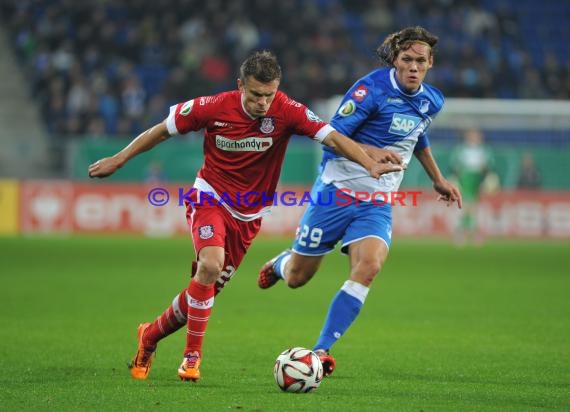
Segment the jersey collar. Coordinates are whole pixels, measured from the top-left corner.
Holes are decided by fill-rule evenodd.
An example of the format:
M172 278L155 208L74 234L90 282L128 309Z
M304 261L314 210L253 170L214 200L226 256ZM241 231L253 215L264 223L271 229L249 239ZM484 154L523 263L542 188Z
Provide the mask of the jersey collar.
M424 89L423 84L421 84L419 90L412 94L408 93L407 93L401 89L396 77L395 72L395 68L390 69L390 80L392 85L394 89L398 90L401 93L405 95L410 97L414 97L422 93L423 93Z

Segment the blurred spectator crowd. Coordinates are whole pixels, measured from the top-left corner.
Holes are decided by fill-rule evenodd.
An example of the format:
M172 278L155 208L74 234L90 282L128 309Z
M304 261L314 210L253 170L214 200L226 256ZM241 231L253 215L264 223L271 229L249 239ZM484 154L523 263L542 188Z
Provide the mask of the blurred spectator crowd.
M2 22L29 82L31 96L39 104L48 129L54 135L132 135L165 118L169 105L191 98L234 88L240 62L253 49L269 48L279 56L284 72L282 90L304 103L342 93L359 77L375 67L375 49L387 34L409 25L422 25L440 37L434 69L427 80L443 90L447 97L526 98L568 99L570 95L570 25L570 2L522 0L301 0L282 1L264 0L123 0L2 0L0 8Z

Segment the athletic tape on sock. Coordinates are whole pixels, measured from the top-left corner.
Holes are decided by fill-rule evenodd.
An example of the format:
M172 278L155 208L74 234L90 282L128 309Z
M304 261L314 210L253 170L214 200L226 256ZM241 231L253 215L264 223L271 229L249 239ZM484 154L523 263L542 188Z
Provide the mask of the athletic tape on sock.
M286 263L290 260L291 256L291 254L288 254L282 258L279 266L279 270L277 273L277 275L283 278L285 277L285 267Z
M351 296L357 299L363 304L365 300L369 291L369 288L357 282L350 280L346 280L341 289Z

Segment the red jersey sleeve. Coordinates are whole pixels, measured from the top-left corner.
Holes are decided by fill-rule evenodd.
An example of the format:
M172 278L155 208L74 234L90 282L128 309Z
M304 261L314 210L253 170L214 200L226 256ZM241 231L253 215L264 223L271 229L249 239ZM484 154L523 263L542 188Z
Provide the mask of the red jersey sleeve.
M306 106L288 97L285 103L287 119L293 134L308 136L314 140L321 142L334 128L322 120Z
M206 96L204 97L198 97L170 107L170 111L166 121L166 125L170 135L185 134L191 131L196 131L204 128L212 117L213 108L216 106L212 104L216 101L216 96Z

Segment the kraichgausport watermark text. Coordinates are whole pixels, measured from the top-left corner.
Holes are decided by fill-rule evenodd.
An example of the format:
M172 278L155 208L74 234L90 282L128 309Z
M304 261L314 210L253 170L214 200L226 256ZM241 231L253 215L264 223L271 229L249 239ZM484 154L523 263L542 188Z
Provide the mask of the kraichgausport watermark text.
M177 203L179 207L188 204L193 206L202 205L221 206L225 204L230 207L240 207L279 206L306 206L310 205L329 206L333 205L340 206L358 205L363 202L370 202L377 206L383 206L388 204L392 206L418 206L418 197L423 191L397 191L389 192L377 191L372 193L365 191L356 191L346 188L340 188L334 192L322 192L312 193L308 191L299 192L291 191L275 192L271 195L265 192L252 191L242 192L238 191L232 194L224 191L217 200L214 193L193 188L189 189L177 188ZM158 187L150 190L147 197L150 204L154 206L164 206L170 202L170 194L166 189Z

